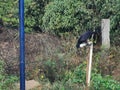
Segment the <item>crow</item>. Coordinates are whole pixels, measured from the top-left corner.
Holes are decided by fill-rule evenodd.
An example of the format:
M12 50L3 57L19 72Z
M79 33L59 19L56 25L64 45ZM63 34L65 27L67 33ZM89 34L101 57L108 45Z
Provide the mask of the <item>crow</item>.
M94 36L95 32L88 30L88 31L82 34L79 38L76 45L76 48L78 48L88 45L89 45L93 42L89 42L92 37L93 34Z

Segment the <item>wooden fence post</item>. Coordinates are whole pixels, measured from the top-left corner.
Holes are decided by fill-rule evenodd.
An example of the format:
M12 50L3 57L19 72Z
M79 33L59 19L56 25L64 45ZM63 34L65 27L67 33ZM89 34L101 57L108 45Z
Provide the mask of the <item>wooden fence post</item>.
M105 49L109 49L110 47L110 38L109 34L110 30L110 20L108 19L102 19L101 25L102 35L102 47Z
M86 76L86 80L87 90L89 90L90 83L91 73L92 65L92 61L93 49L93 44L91 44L90 47L89 58L87 62L87 67Z

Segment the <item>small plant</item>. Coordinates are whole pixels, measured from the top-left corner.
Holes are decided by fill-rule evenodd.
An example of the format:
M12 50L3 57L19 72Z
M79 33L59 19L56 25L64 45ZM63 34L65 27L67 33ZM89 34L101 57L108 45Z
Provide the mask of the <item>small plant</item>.
M5 64L1 59L0 62L0 90L12 90L14 86L14 83L19 79L15 76L9 76L5 73L4 68L4 64Z
M55 79L56 71L56 63L54 61L50 60L46 61L44 64L45 74L46 78L48 78L51 83L53 83Z

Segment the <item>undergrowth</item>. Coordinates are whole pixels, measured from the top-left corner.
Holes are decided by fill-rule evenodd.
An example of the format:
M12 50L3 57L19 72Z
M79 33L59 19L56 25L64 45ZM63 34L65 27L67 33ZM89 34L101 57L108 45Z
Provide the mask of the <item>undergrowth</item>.
M85 64L81 64L72 71L71 70L67 71L64 74L64 78L63 76L62 80L53 82L52 85L49 81L49 80L43 84L43 86L42 90L84 90L86 87L85 80L86 80L85 78L86 74L85 67L86 65ZM100 74L93 72L91 78L91 83L90 90L120 90L120 83L116 81L110 76L103 76Z
M19 79L15 76L10 76L5 73L4 67L5 63L1 60L0 61L0 90L13 90L15 86L14 86L16 81Z
M66 62L69 60L65 58L66 55L64 55L60 57L62 58L56 58L56 60L50 59L46 61L44 61L44 70L45 70L44 74L39 74L40 76L39 80L40 82L43 86L42 90L84 90L86 87L86 68L87 64L86 60L84 60L77 66L71 65L75 63ZM91 82L90 90L120 90L120 82L119 82L112 77L112 73L115 68L117 68L118 67L114 65L120 64L119 63L119 55L118 55L120 52L116 51L119 50L114 47L110 48L112 49L106 50L101 50L98 52L94 52L92 69ZM70 57L69 54L68 56Z

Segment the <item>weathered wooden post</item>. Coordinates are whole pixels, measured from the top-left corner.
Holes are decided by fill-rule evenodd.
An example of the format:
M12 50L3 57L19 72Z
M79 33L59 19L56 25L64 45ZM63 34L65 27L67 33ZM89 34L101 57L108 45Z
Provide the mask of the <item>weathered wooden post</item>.
M108 19L102 19L101 25L102 35L102 47L105 49L109 49L110 47L110 39L109 35L110 29L110 20Z
M92 61L93 49L93 42L90 46L89 58L87 62L87 68L86 77L86 81L87 89L85 90L89 90L90 83L91 73L92 65Z

